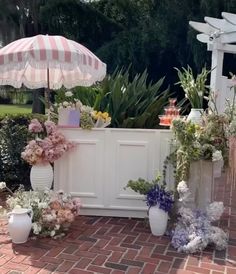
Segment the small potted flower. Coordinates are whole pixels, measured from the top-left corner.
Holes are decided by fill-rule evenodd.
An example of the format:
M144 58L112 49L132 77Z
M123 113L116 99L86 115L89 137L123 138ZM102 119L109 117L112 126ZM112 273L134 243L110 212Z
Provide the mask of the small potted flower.
M167 226L168 218L168 214L172 208L174 202L174 198L172 192L167 190L165 184L160 184L160 176L157 176L151 183L141 178L136 181L130 180L127 185L127 187L142 195L146 195L145 199L146 203L149 208L148 210L149 216L149 221L152 234L156 236L161 236L165 233Z

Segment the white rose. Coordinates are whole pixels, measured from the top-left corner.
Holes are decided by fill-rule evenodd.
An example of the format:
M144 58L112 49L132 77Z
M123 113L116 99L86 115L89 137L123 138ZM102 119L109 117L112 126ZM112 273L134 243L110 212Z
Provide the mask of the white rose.
M221 161L223 159L222 152L219 150L215 150L217 151L213 152L212 157L212 161Z
M47 208L48 204L47 206L47 203L43 202L41 202L38 204L38 208L41 209Z
M40 224L38 223L33 223L32 225L33 233L37 235L41 232L42 228Z
M70 104L66 101L65 101L61 104L65 107L66 107Z
M55 226L55 230L59 230L60 229L60 225L58 224L56 225Z
M56 234L55 230L52 230L50 233L51 238L52 237Z
M177 187L177 191L180 193L186 193L188 191L188 187L186 182L185 181L181 181L181 183L180 181Z
M73 95L74 94L70 91L66 91L68 92L65 92L65 96L68 97L72 97Z
M0 190L6 188L6 183L4 182L0 182Z

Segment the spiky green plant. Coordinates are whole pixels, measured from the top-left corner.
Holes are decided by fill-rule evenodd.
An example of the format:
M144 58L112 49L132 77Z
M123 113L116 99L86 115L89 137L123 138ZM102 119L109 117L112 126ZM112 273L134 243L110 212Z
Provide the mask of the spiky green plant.
M208 87L206 84L207 79L208 75L211 71L208 70L204 67L201 72L202 73L198 74L195 78L192 70L188 65L187 69L183 68L182 67L182 71L176 68L178 74L179 80L180 81L175 84L180 84L180 85L183 89L185 93L185 97L189 100L190 103L192 108L196 108L200 109L203 108L204 97L209 94L208 93Z
M170 95L168 89L164 90L161 89L164 79L164 77L155 83L147 83L148 75L146 71L141 74L136 75L133 80L129 80L129 70L123 71L124 70L116 71L105 79L101 85L102 91L99 95L100 96L96 102L95 109L108 112L112 118L111 123L111 127L130 128L158 128L158 116L161 112L167 103L168 98Z

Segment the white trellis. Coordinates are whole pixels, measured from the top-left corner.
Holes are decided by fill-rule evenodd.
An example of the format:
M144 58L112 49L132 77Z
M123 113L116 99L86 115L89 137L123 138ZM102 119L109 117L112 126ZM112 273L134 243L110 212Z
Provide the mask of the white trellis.
M223 69L223 65L224 53L236 54L236 45L233 43L236 43L236 14L222 12L223 19L219 19L210 17L204 17L205 23L190 21L189 23L191 27L201 33L196 36L199 41L207 44L207 49L212 52L212 62L211 67L212 69L210 83L211 90L217 94L216 103L219 112L223 112L225 107L225 99L231 99L234 93L230 90L232 85L227 77L222 75ZM235 71L232 73L236 73L236 69Z

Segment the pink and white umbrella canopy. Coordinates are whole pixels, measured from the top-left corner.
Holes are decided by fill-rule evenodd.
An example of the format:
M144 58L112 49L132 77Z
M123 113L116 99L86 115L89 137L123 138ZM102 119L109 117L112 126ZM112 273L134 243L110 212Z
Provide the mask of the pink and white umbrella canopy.
M90 51L80 44L60 36L38 35L34 37L19 39L0 49L0 85L10 85L19 88L23 85L31 89L42 88L58 89L62 87L71 88L77 86L89 86L98 81L100 81L106 76L106 65Z

